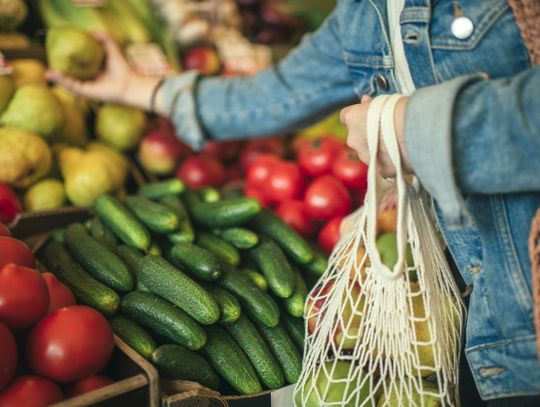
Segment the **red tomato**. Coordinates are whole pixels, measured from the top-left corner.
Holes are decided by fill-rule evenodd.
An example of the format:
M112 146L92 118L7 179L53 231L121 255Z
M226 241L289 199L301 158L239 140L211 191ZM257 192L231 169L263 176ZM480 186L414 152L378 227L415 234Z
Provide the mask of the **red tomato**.
M4 183L0 182L0 222L9 222L14 219L17 214L21 212L21 205L16 195L9 185Z
M224 183L225 179L225 170L220 161L214 157L203 155L195 155L187 158L180 166L176 174L177 177L185 182L192 188L200 188L209 186L218 187Z
M0 223L0 236L11 236L11 233L8 227L2 223Z
M57 279L56 276L51 273L43 273L42 277L46 284L48 289L49 295L49 305L47 311L49 313L58 309L69 306L76 305L76 300L72 292L69 287L64 284Z
M263 207L269 207L270 203L264 193L260 190L254 187L247 185L244 189L244 196L250 198L257 199Z
M351 198L348 191L340 180L331 175L325 175L315 180L307 189L304 199L307 205L308 212L313 219L320 220L329 220L335 217L347 215L350 212L352 203Z
M230 161L236 158L238 155L240 147L240 141L211 141L206 143L202 150L202 153L207 155L212 156L224 161Z
M29 327L39 320L45 313L49 305L49 296L46 283L38 272L30 268L18 266L14 264L9 264L0 269L0 320L6 324L12 329L20 329Z
M264 186L263 191L269 200L273 202L281 202L299 197L303 187L304 179L297 164L290 162L281 162L275 164L272 169L267 181Z
M316 226L312 219L308 215L306 206L304 202L296 200L282 202L276 210L276 215L282 219L286 223L298 232L302 236L307 239L311 238L316 230Z
M312 141L301 149L298 155L298 162L302 170L308 175L314 177L318 177L331 172L332 164L341 148L342 148L342 144L332 136L327 136Z
M60 382L69 382L82 379L98 372L104 368L111 356L114 346L113 335L107 320L98 312L89 307L77 305L56 310L45 316L32 330L28 338L27 349L27 357L30 368L36 373Z
M267 153L275 155L279 157L283 157L285 153L285 149L281 138L275 137L267 137L263 138L259 138L248 141L242 149L240 157L240 162L244 172L247 172L251 164L259 155Z
M11 331L7 327L6 325L0 322L0 390L2 390L14 375L17 367L17 348L15 340Z
M339 154L333 164L332 169L333 174L345 184L348 188L356 188L365 190L367 187L367 182L368 166L361 161L357 153L349 149L344 149Z
M333 249L339 240L340 236L340 224L344 217L336 217L323 226L319 233L318 238L318 243L327 253L331 253Z
M256 158L250 166L247 173L247 181L249 185L258 188L263 188L268 180L268 178L272 169L277 163L281 162L280 158L272 154L261 154Z
M26 267L34 268L35 264L32 252L28 246L23 242L8 236L0 236L0 270L5 264L12 263Z
M67 392L68 397L73 397L96 390L114 383L114 380L104 376L97 375L94 375L78 381L72 384L69 388Z
M0 406L5 407L45 407L58 402L64 400L64 395L58 386L50 380L38 376L30 375L26 375L17 377L5 391L0 394Z

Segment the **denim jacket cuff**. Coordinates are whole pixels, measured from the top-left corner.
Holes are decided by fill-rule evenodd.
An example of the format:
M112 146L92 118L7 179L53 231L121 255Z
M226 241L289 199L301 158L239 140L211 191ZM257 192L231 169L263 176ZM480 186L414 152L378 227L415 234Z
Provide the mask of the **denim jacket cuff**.
M407 106L405 116L405 145L413 168L421 183L437 202L440 208L445 222L449 230L471 226L471 217L455 179L452 154L453 111L455 102L461 90L471 83L483 78L483 74L462 76L442 84L419 89L412 95Z
M180 138L195 150L200 150L203 146L205 142L205 134L200 123L197 113L196 97L195 93L199 75L198 71L188 71L182 74L168 77L163 84L164 90L164 102L169 115L169 119L173 122L178 137Z

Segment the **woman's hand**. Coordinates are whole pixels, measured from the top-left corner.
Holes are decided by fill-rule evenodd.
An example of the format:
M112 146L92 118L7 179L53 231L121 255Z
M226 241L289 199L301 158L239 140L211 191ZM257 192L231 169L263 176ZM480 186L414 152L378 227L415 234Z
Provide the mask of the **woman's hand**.
M369 165L369 151L367 141L367 114L369 106L372 100L370 96L363 96L360 104L349 106L343 109L340 114L341 121L348 129L347 144L357 152L361 160ZM407 154L404 144L404 137L403 133L405 110L408 98L403 96L397 103L394 114L394 122L400 150L403 170L407 173L412 173L412 169ZM384 142L380 142L379 152L377 158L378 172L385 177L391 177L395 176L395 169L387 152Z

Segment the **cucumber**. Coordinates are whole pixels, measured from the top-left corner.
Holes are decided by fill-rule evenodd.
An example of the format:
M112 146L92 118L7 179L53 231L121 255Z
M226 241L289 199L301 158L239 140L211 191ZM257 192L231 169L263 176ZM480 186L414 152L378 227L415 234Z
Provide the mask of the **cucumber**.
M119 337L142 356L147 360L151 360L152 356L156 349L156 344L155 342L145 329L122 315L117 315L109 321L113 333Z
M191 243L194 241L195 235L186 209L184 204L180 198L176 196L169 195L164 197L160 201L160 203L172 210L173 210L179 220L179 225L176 231L168 235L169 241L174 244L179 243Z
M52 233L51 238L56 241L62 243L64 243L64 235L65 229L63 228L56 228Z
M300 375L302 368L302 356L289 335L281 325L270 328L259 324L258 329L275 356L282 368L286 379L288 383L296 383Z
M117 256L121 258L127 266L130 272L135 279L136 273L137 264L140 259L144 257L144 254L139 250L133 247L123 244L117 246L115 252Z
M248 249L252 248L257 245L259 240L258 235L250 230L243 228L237 227L221 230L217 230L216 234L226 241L234 246L239 249Z
M207 281L211 281L215 280L221 276L221 264L217 256L210 251L202 248L190 243L179 243L181 244L176 244L170 249L168 257L173 264L184 269L190 274L195 277Z
M102 195L95 200L94 209L101 219L113 232L120 240L129 245L142 250L146 250L150 244L150 236L148 231L140 221L121 203L115 198L109 195Z
M328 258L318 251L314 250L314 254L313 258L311 262L304 265L303 268L306 271L314 275L318 276L322 276L326 270L328 266Z
M268 290L268 284L265 278L262 274L255 270L248 268L241 268L243 269L239 269L239 271L247 276L254 284L258 286L261 290L266 291Z
M199 196L203 202L216 202L220 200L221 199L221 195L219 191L215 188L211 187L206 187L198 190L197 192Z
M140 324L152 330L175 343L186 347L192 350L200 349L206 343L206 335L202 327L179 308L167 302L156 295L149 293L134 291L124 296L121 302L121 308L123 313L131 319Z
M216 228L220 229L238 226L248 221L253 218L260 212L261 208L259 201L251 198L230 198L215 202L203 202L191 191L186 191L184 195L188 209L193 218L199 223L209 228Z
M206 329L207 337L207 342L201 350L202 353L218 373L237 391L241 394L254 394L262 391L262 387L256 373L253 368L249 360L243 351L234 340L224 329L217 326L213 326Z
M295 287L295 276L291 266L281 248L271 239L263 237L255 248L251 249L249 253L252 260L257 264L258 268L264 275L272 292L277 296L281 298L288 298L293 294Z
M200 355L181 346L170 344L158 347L152 356L152 361L158 370L161 377L171 380L185 380L194 381L214 390L218 390L220 382L219 377L215 371L205 359Z
M242 315L235 323L229 324L225 327L228 332L236 341L245 353L251 362L263 384L270 389L275 389L283 387L285 380L282 369L265 342L253 324L246 316Z
M147 255L138 262L136 273L138 280L153 293L158 295L176 305L197 321L206 325L212 324L218 321L219 317L219 307L213 298L197 283L164 259L160 257Z
M249 278L237 270L229 266L224 266L222 278L216 282L218 285L235 295L239 299L243 309L250 318L270 327L278 325L279 320L279 309L275 301L265 292L252 283Z
M147 250L147 254L157 256L162 256L162 250L160 246L157 242L153 241Z
M304 342L305 335L304 318L297 318L292 316L287 313L283 313L283 318L282 316L281 322L298 348L302 352L304 348Z
M222 239L209 233L203 232L198 233L195 241L197 245L214 253L218 258L220 260L230 265L235 266L239 264L241 259L240 254L234 246Z
M253 220L249 222L250 228L259 233L265 234L275 240L288 255L299 264L306 264L312 261L314 255L313 251L307 242L294 230L268 209L263 209Z
M167 207L141 196L127 196L124 201L125 203L141 221L146 226L151 230L160 233L170 233L176 230L179 224L178 218L174 212Z
M112 231L101 221L99 217L94 217L89 224L89 232L92 237L100 243L110 249L114 251L118 244L118 240Z
M219 322L223 324L228 324L237 321L241 314L241 309L240 304L234 295L223 289L217 286L210 284L202 285L208 293L212 296L220 308L220 317Z
M180 180L176 178L166 180L162 181L144 185L138 189L137 194L149 199L154 200L158 200L168 195L179 195L183 192L185 188L185 184Z
M56 277L70 288L77 299L79 303L92 307L107 316L113 316L118 310L120 303L120 298L116 292L93 278L79 265L75 263L70 255L63 245L56 241L50 241L45 247L43 253L43 260L48 270L52 272Z
M291 315L295 317L302 317L304 312L304 307L307 296L308 291L305 283L300 273L297 269L292 269L295 276L295 289L293 294L288 298L282 300L287 311Z
M97 280L118 291L129 291L133 289L134 284L134 280L128 268L120 258L113 252L90 236L82 224L74 223L65 228L65 238L66 244L76 261Z

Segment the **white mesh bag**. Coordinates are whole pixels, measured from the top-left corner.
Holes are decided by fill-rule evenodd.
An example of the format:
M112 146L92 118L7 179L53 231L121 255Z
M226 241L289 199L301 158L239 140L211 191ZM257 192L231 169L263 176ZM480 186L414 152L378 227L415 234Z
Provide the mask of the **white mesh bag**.
M458 367L464 309L459 292L447 263L436 231L429 215L430 207L425 193L417 185L413 186L406 182L401 170L400 156L393 125L394 109L400 95L384 96L375 98L369 107L367 122L370 162L365 206L353 215L353 226L340 240L330 258L328 269L311 292L306 304L305 315L307 321L303 371L295 389L295 405L311 407L330 406L426 407L459 405L458 390ZM396 169L397 203L397 261L392 270L383 263L376 238L377 228L377 195L379 181L376 174L376 159L379 148L379 129L388 152Z

